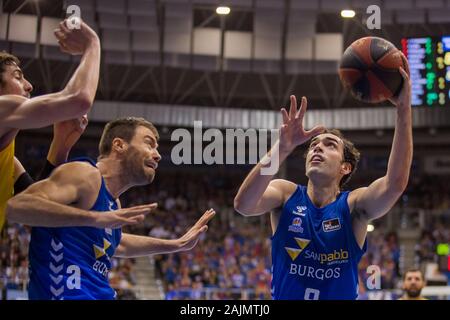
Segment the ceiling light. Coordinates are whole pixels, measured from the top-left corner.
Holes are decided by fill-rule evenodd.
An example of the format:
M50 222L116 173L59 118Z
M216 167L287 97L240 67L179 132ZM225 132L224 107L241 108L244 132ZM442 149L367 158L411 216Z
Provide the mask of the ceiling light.
M355 11L353 10L342 10L341 12L341 16L344 18L353 18L355 15Z
M223 6L219 6L221 7L217 7L216 12L217 14L224 15L228 15L230 12L231 11L229 7Z

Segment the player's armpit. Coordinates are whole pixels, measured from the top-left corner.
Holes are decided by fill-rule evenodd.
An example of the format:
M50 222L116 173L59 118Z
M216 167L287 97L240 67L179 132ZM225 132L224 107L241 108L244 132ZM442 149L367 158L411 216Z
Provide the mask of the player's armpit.
M349 194L349 204L352 211L357 208L358 217L367 221L373 220L384 216L394 205L403 192L402 189L389 187L392 185L388 183L387 177L386 176L373 181L368 187L356 189Z

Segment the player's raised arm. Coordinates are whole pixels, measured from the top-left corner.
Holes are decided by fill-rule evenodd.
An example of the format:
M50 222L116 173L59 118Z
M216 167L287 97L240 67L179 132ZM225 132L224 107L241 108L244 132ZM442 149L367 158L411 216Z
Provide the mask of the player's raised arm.
M411 97L411 84L407 73L402 69L400 69L404 82L402 90L398 97L390 100L397 107L397 116L394 135L386 175L370 184L367 188L362 188L354 190L349 197L350 202L354 201L354 211L353 220L359 228L364 231L369 221L380 217L386 214L394 205L400 196L405 190L408 183L413 151L412 124Z
M5 128L26 129L43 127L61 121L80 117L88 112L93 103L98 84L100 64L100 43L96 34L89 26L82 22L79 29L72 29L67 28L66 20L60 23L59 29L54 30L62 51L74 55L82 54L81 62L71 78L63 90L55 93L44 95L29 99L23 96L15 95L4 95L0 97L0 127Z
M263 160L258 163L251 171L242 184L234 200L234 206L236 210L243 215L249 216L254 215L259 215L281 206L288 195L295 191L295 184L285 180L278 179L272 181L274 174L270 175L265 175L261 174L261 169L268 165L263 161L271 156L279 154L279 164L281 164L294 149L325 129L321 126L318 126L309 131L304 129L303 122L307 107L307 101L306 97L302 97L301 107L298 110L296 98L292 95L290 98L290 107L289 114L283 107L281 111L283 118L283 123L280 129L280 139L275 144Z

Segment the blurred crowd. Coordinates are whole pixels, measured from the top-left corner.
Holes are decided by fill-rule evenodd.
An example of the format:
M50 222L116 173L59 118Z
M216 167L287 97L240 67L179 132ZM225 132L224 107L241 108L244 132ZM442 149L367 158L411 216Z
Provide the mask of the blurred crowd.
M203 237L195 248L188 253L155 256L157 277L162 279L167 299L236 299L247 298L270 299L270 231L268 222L258 218L250 220L242 217L234 212L232 203L238 180L242 178L223 173L212 176L205 173L164 173L165 179L142 191L137 189L129 193L127 197L128 205L135 205L146 202L158 201L158 209L148 217L140 229L135 227L132 231L147 234L153 237L174 239L183 235L207 209L214 208L218 214L210 223L208 232Z
M247 170L229 172L223 167L218 166L215 171L192 168L187 170L160 169L154 182L150 186L135 188L125 194L121 202L124 207L154 202L158 203L158 209L148 216L142 224L124 229L128 232L162 238L176 238L184 234L207 209L214 208L218 214L211 222L208 231L193 250L183 253L155 256L156 275L162 282L166 299L270 299L271 265L270 244L270 221L268 215L260 217L246 218L242 217L233 210L233 198ZM401 278L400 261L401 251L397 232L388 232L382 225L368 234L368 251L363 257L359 266L360 292L367 292L371 274L367 268L371 265L379 266L381 274L381 289L397 289ZM22 290L26 288L28 276L28 244L30 240L29 228L9 223L5 228L0 239L0 284L3 288ZM449 210L449 188L444 179L432 179L433 183L425 178L413 179L405 195L399 202L398 207L416 206L420 208ZM450 242L449 221L441 217L432 224L428 224L415 248L417 263L436 260L436 244ZM109 274L111 285L117 290L119 299L137 299L132 287L138 283L134 274L134 261L130 259L113 259L113 266Z
M442 211L442 213L446 214L450 213L450 186L447 176L423 175L421 176L411 176L409 182L407 190L404 194L403 201L407 206L417 208L432 210Z
M13 224L15 225L7 225L2 233L0 237L0 283L4 289L24 290L27 287L28 275L28 247L30 239L30 228L23 226Z
M368 244L367 252L362 258L358 267L359 279L360 285L359 289L361 294L372 289L379 289L378 285L380 285L382 289L394 289L398 287L401 278L400 267L400 248L396 231L394 232L384 233L377 228L375 231L369 233L367 238ZM376 279L372 275L377 271L381 275L379 284L375 283ZM379 270L371 269L371 266L377 266Z
M435 219L438 221L430 225L432 226L423 230L422 230L420 238L418 242L415 247L415 254L416 264L422 264L425 262L437 262L437 255L436 257L437 246L440 244L450 244L450 219L440 219Z
M204 240L200 242L198 246L189 252L178 254L157 256L156 263L158 276L164 280L166 299L270 299L270 282L271 278L270 269L271 264L270 257L270 241L266 233L262 231L260 226L239 221L233 226L221 225L217 223L210 229Z

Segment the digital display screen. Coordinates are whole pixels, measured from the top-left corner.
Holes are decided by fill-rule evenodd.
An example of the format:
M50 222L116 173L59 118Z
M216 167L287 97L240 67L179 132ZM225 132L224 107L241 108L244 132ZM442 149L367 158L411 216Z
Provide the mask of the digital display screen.
M438 243L436 249L437 254L442 256L445 255L445 256L450 255L450 245L446 243Z
M409 63L412 86L412 106L450 106L450 36L443 36L441 37L405 38L401 39L402 50L407 58Z

